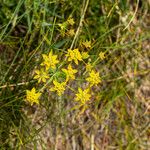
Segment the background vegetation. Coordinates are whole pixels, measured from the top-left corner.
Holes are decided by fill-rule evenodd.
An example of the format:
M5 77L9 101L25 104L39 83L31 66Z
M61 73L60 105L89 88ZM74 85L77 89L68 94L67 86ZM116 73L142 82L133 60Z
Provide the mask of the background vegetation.
M65 150L78 149L105 150L109 149L130 150L148 150L150 146L148 139L150 135L149 124L150 126L149 113L150 105L149 101L150 97L150 39L150 0L58 0L0 0L0 149L4 150L8 149L43 150L53 149ZM25 100L26 90L35 87L39 87L39 83L33 79L34 71L39 65L42 59L41 54L48 53L51 49L56 53L63 64L64 59L63 55L71 45L75 48L80 46L81 41L92 41L92 47L89 53L90 57L89 61L95 60L100 52L106 52L106 58L96 63L96 70L98 70L102 79L102 83L95 88L93 88L93 92L96 96L92 99L88 108L84 113L80 114L80 109L72 109L75 105L72 94L68 91L61 97L54 93L46 93L41 96L40 105L31 106ZM58 24L65 22L70 16L75 19L74 29L79 31L76 38L61 34ZM80 71L76 80L71 84L74 88L83 85L83 76ZM79 64L78 70L85 70L84 64Z

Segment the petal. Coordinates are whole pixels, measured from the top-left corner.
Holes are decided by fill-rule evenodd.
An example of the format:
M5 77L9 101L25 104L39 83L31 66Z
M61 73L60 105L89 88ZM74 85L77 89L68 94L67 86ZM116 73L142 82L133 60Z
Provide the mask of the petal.
M41 78L39 78L38 83L42 82L41 81Z
M43 59L46 60L48 57L46 54L42 54Z
M52 51L50 51L48 55L50 59L51 56L52 58Z
M74 60L77 65L78 65L78 60L76 59Z
M35 70L36 75L37 74L40 74L40 71L39 70Z
M46 82L46 79L44 78L41 80L44 82Z
M36 93L36 91L34 87L33 87L31 91L32 93Z
M37 79L41 76L37 75L33 77L35 78L33 79Z

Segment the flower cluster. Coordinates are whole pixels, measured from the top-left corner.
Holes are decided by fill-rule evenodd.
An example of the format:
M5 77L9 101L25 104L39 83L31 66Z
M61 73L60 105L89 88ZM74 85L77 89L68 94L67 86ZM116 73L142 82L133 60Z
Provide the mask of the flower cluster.
M66 84L66 82L64 82L60 83L56 80L53 81L54 87L51 88L50 91L57 91L58 95L60 96L64 93Z
M52 51L49 51L51 52L47 55L44 54L42 55L44 60L41 64L41 66L45 66L47 71L49 69L51 68L54 69L56 68L56 64L60 63L59 62L57 59L57 55L53 55Z
M86 40L85 42L82 42L82 46L83 45L87 48L91 48L92 46L91 45L91 41Z
M36 89L34 88L33 87L31 91L27 90L26 93L26 100L31 103L32 106L33 104L34 103L39 104L39 97L40 99L42 93L46 91L53 92L57 93L58 96L62 96L65 92L66 89L70 90L75 93L74 94L74 99L78 106L83 106L84 108L88 108L88 105L93 96L92 92L93 86L97 86L100 82L101 84L101 79L99 73L95 67L95 62L87 61L90 59L91 61L90 55L88 50L92 48L91 45L91 41L86 40L81 44L86 49L82 50L79 46L79 48L72 49L68 49L64 55L61 57L65 58L62 63L58 56L59 55L54 54L54 50L49 50L51 51L47 54L42 54L43 59L41 63L38 68L34 71L35 73L33 78L39 83L39 92L36 92ZM62 31L66 31L67 26L73 26L75 22L71 17L67 21L59 25ZM81 77L82 78L82 82L87 83L83 87L81 82L81 87L83 88L79 87L76 89L73 88L77 86L70 87L70 82L76 81L80 81ZM101 59L102 60L105 58L104 53L100 52L97 60ZM83 66L82 69L78 70L79 64ZM49 90L44 90L44 89L48 89ZM79 76L80 74L82 77Z
M90 100L91 96L89 93L89 88L84 90L83 90L80 88L78 88L78 94L77 92L75 100L80 102L82 106L83 105L87 103L86 102Z
M66 35L71 37L75 35L75 31L73 27L73 26L75 23L74 19L70 17L67 19L68 20L64 22L57 25L60 27L60 32L63 37Z
M79 48L73 50L69 49L68 48L68 53L65 55L68 57L68 61L70 61L74 60L74 61L78 66L78 61L82 61L82 56L78 49Z
M39 98L41 95L41 93L39 92L36 93L36 89L34 88L33 87L31 91L27 90L26 91L26 99L32 106L33 104L34 103L39 104Z
M75 79L75 75L77 72L77 70L72 68L71 64L69 64L67 69L62 69L62 70L66 75L66 81L69 81L70 79L74 80Z
M40 69L42 70L35 70L36 76L35 74L34 79L38 79L38 83L42 82L46 82L46 78L47 80L49 78L48 73L43 70L45 69Z
M93 70L89 73L89 77L85 79L90 83L91 88L93 85L98 85L101 81L99 74L99 73Z

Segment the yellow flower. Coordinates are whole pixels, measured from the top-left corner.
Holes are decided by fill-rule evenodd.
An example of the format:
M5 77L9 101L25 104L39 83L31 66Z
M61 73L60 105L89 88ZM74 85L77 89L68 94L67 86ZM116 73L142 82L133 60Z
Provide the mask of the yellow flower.
M67 26L67 22L65 22L58 24L58 25L62 31L66 30Z
M60 27L60 32L63 37L65 36L65 32L67 29L67 24L68 26L67 22L63 22L63 23L57 25Z
M86 71L91 71L93 67L91 64L92 63L88 63L87 65L86 63Z
M72 68L73 67L69 64L67 69L62 69L62 70L66 75L67 76L66 81L68 81L70 79L75 79L75 75L73 74L77 73L77 70Z
M68 57L68 61L70 61L74 60L74 61L78 66L78 61L81 61L82 60L82 56L78 49L79 48L73 50L69 49L68 50L68 54L67 52L66 57Z
M82 59L86 59L90 57L89 56L88 52L82 52Z
M34 79L38 79L38 83L40 83L42 80L42 82L46 82L46 79L50 78L49 77L47 73L48 72L46 72L42 69L40 70L35 70L35 73L38 74L34 76Z
M87 41L86 39L86 41L82 43L86 48L91 48L91 41Z
M71 29L67 32L68 36L74 36L75 34L75 30L73 29Z
M39 92L36 93L35 87L34 89L33 87L31 91L27 90L26 91L26 100L31 103L32 106L33 104L34 103L40 104L39 103L39 98L41 95L41 93Z
M89 89L82 90L81 88L78 88L78 94L77 92L75 100L80 102L81 104L82 105L83 105L88 101L90 100L91 96L89 93Z
M74 49L73 51L74 51L75 56L77 60L81 61L82 60L82 56L78 49Z
M68 49L68 51L66 55L67 58L68 56L68 61L72 61L75 57L74 51L70 49Z
M48 56L44 54L42 54L44 60L42 64L41 65L46 67L46 70L51 69L49 68L55 69L56 68L56 64L60 63L59 62L57 59L57 55L53 55L52 52L53 51L49 52Z
M68 24L73 25L75 24L73 23L75 23L73 18L69 18L67 21Z
M90 86L96 85L100 83L101 81L101 77L100 79L98 71L97 73L93 70L89 73L89 77L85 79L89 82L90 82Z
M55 80L53 81L54 87L51 88L50 91L57 91L58 95L60 96L64 93L66 84L66 82L64 82L60 83Z
M105 58L105 53L104 52L100 52L99 54L99 58L102 60L106 59Z

